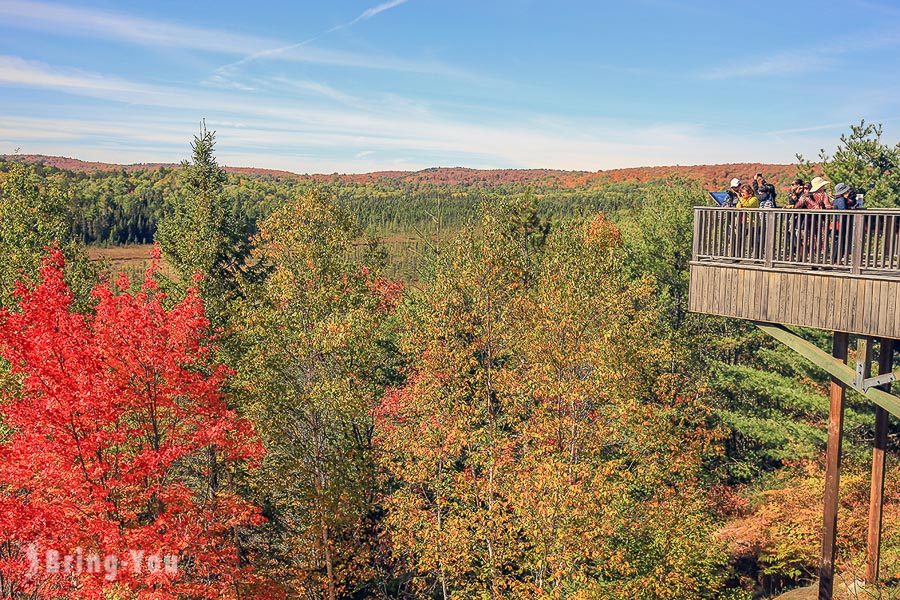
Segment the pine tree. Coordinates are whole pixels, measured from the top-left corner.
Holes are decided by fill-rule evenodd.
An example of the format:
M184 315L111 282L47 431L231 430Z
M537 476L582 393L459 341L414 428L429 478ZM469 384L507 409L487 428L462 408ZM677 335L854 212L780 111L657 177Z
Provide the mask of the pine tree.
M217 164L214 154L216 132L207 130L204 123L199 135L194 137L191 161L182 163L181 178L182 185L177 194L169 196L168 213L159 226L156 238L167 258L181 276L181 288L185 288L195 279L199 279L198 287L207 307L213 326L221 327L225 324L228 303L241 295L241 281L252 274L247 261L251 251L247 227L233 216L224 189L228 174Z

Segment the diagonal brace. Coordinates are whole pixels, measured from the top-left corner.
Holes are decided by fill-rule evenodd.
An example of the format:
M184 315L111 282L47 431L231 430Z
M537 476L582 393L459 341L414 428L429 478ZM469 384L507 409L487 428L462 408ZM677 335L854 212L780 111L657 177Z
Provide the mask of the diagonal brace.
M783 343L802 356L827 372L835 378L859 393L894 416L900 419L900 398L876 387L869 387L865 389L856 385L857 379L857 374L855 370L841 361L836 359L813 344L795 334L783 326L768 323L754 322L758 327L770 336Z

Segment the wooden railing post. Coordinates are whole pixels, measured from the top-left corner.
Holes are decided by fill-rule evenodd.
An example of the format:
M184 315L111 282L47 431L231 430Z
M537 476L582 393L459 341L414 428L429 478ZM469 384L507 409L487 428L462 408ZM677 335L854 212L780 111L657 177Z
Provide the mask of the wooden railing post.
M865 217L864 213L856 211L852 214L853 230L853 236L851 252L851 274L861 274L862 261L864 250L863 246L864 242L864 233Z
M701 221L704 213L702 209L695 207L694 210L693 236L692 257L692 261L696 261L699 253L701 232L709 228L701 229Z
M766 268L772 268L774 259L776 232L778 222L777 215L774 211L767 211L764 216L764 258Z

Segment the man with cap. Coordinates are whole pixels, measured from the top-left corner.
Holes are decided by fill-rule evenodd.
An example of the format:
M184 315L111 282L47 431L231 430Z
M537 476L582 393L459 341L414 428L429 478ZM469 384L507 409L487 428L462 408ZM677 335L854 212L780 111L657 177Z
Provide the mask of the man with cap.
M727 191L728 197L728 202L727 206L732 207L736 206L740 198L738 191L741 184L740 178L733 178L730 183L730 187Z

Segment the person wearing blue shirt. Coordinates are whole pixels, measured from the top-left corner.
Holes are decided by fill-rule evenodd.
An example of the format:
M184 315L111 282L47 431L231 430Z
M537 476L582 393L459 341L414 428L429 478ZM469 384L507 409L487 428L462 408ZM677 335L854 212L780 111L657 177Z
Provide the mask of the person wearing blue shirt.
M852 190L848 184L842 182L835 185L834 195L833 208L837 210L847 210L855 207L855 201L850 197Z

